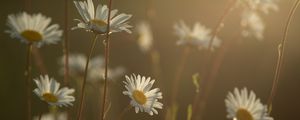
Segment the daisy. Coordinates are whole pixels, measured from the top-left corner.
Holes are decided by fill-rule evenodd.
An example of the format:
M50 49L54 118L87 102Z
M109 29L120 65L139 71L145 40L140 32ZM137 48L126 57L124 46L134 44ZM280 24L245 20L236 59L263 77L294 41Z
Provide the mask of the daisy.
M59 83L55 80L53 78L49 78L48 75L43 76L41 75L39 79L34 79L35 82L37 86L37 88L32 91L42 100L46 102L50 105L62 107L60 106L66 106L70 105L71 106L74 104L70 103L75 101L75 98L70 94L72 94L76 91L74 89L70 89L66 87L64 87L60 89L60 83Z
M146 52L150 50L152 46L153 42L153 34L150 27L150 24L146 22L142 22L138 24L136 28L136 30L138 34L139 38L138 36L138 42L140 49L144 52Z
M101 56L96 56L98 57L91 58L89 66L88 78L87 81L90 82L96 82L100 80L104 80L104 75L105 69L104 58ZM87 58L85 55L81 54L72 54L70 55L69 56L69 68L70 76L74 78L79 78L83 76L85 71L85 67L87 59ZM116 79L125 74L125 68L120 66L115 68L110 68L108 69L109 79L115 80ZM60 66L61 64L61 68L60 70L62 75L63 75L64 65L64 60L63 56L59 62Z
M199 23L196 23L193 28L194 29L189 28L183 21L180 21L180 22L174 25L175 32L179 39L177 42L178 45L192 45L196 46L200 48L203 48L208 49L209 45L209 42L211 38L210 32L211 34L211 30L207 28ZM221 41L217 38L216 37L213 43L213 48L218 47L219 47L221 42L219 42Z
M246 11L248 12L244 12L242 16L241 25L243 29L242 34L244 37L253 36L257 38L258 40L262 40L264 36L263 35L265 29L265 25L262 19L259 15L259 14L253 11Z
M77 9L83 20L79 20L77 19L75 20L79 21L78 25L72 29L76 29L81 28L86 30L89 31L95 32L99 34L103 34L106 33L107 26L108 12L109 11L107 6L99 4L95 11L94 5L92 0L88 0L83 2L81 1L74 1L74 3ZM132 32L128 29L132 27L133 26L128 25L128 20L133 16L129 14L120 13L122 14L117 15L118 9L117 11L116 9L111 11L110 22L110 33L114 32L118 32L125 31L129 33L131 33Z
M25 12L24 12L14 15L15 14L8 15L7 25L10 29L5 32L9 33L12 38L15 38L20 40L23 42L28 43L32 43L38 46L39 47L45 44L53 44L57 43L60 39L62 35L62 30L59 30L59 25L57 24L50 25L51 19L51 18L45 16L40 13L31 15Z
M267 14L272 10L273 11L277 11L279 9L277 4L278 0L238 0L237 2L237 6L241 6L246 9L251 10L259 11L264 13Z
M41 119L39 119L39 116L34 117L33 120L67 120L67 113L63 112L61 113L54 113L56 114L52 113L44 114L41 116Z
M139 111L143 112L147 112L149 115L158 114L158 111L155 109L162 109L163 104L159 102L158 103L158 99L162 99L162 94L159 89L160 88L155 88L151 90L150 90L152 87L155 81L156 80L151 80L151 78L149 77L140 76L140 75L137 76L134 74L130 76L130 77L126 75L126 81L122 81L125 85L126 91L123 91L123 94L128 96L132 99L131 100L130 104L134 107L135 107L135 112L138 113Z
M256 98L256 96L254 92L252 90L249 95L248 92L249 91L245 88L240 91L236 88L235 88L233 93L229 92L225 101L226 107L227 107L227 111L228 113L227 118L237 120L273 120L273 118L268 115L267 111L267 107L262 104L258 98Z

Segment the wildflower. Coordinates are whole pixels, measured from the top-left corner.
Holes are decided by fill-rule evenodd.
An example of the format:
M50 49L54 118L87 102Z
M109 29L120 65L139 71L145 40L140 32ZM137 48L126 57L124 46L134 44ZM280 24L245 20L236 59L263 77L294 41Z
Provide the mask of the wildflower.
M75 20L79 21L78 25L72 29L76 29L80 28L100 34L102 34L106 33L107 26L108 12L109 11L107 6L99 4L97 7L96 12L94 6L94 5L92 0L88 0L84 2L80 1L74 1L74 3L77 9L83 20L79 20L77 19ZM129 33L131 33L132 32L128 29L132 27L133 26L128 25L128 20L133 16L129 14L120 13L122 14L117 15L118 9L117 11L116 9L111 11L110 22L110 33L114 32L118 32L125 31Z
M137 76L134 74L130 76L130 77L126 75L126 81L122 81L125 85L126 91L123 91L123 94L128 96L132 99L131 100L130 104L134 107L135 107L135 111L137 114L140 110L142 112L146 112L150 115L153 115L153 113L158 114L158 111L155 109L162 109L163 104L159 102L158 103L158 99L162 99L162 94L159 89L160 88L155 88L151 90L150 90L152 87L155 81L156 80L151 80L151 78L149 77L140 76L140 75Z
M190 29L183 21L178 22L180 23L175 24L174 28L175 30L176 35L180 38L179 39L177 42L178 45L191 45L196 46L200 48L203 48L208 49L210 40L212 36L210 36L210 32L212 31L199 23L196 23L193 28L194 29ZM221 42L220 41L218 38L215 38L215 39L212 45L213 45L214 49L216 47L219 47Z
M104 80L104 76L105 68L104 59L102 56L99 56L92 58L89 65L89 70L87 82L95 82L100 80ZM70 76L76 78L83 76L85 69L86 62L87 60L86 56L85 56L81 54L71 54L69 57L69 68ZM114 68L110 68L108 69L109 79L113 79L112 80L116 79L125 73L125 68L121 67L118 67ZM60 62L59 60L59 62L62 67L60 71L61 71L62 74L64 69L63 67L64 65L64 60L62 57Z
M237 6L241 6L247 10L253 10L258 12L258 11L262 12L266 14L270 14L268 13L272 10L273 11L277 11L279 9L277 4L278 0L238 0L237 2Z
M237 120L273 120L273 118L268 115L267 111L267 107L262 104L259 99L257 99L255 94L252 90L249 95L247 89L245 88L240 91L236 88L234 90L234 93L229 92L225 101L228 113L227 118Z
M41 116L41 119L39 119L39 116L34 117L34 119L32 120L67 120L67 113L63 112L61 113L54 113L56 114L52 113L44 114Z
M241 24L243 28L242 33L242 34L244 37L253 36L257 38L258 40L262 40L264 36L263 35L265 29L265 25L261 17L256 12L252 11L253 12L248 11L246 12L244 12L242 16Z
M138 38L138 42L140 49L144 52L146 52L150 50L152 46L153 42L153 34L150 27L150 24L146 22L142 22L138 24L136 29L138 33L139 37Z
M9 33L12 38L15 38L20 40L23 42L28 43L32 43L38 46L39 47L45 44L53 44L57 43L62 35L62 30L59 30L59 25L57 24L49 25L51 21L51 18L45 16L40 13L36 14L30 15L25 12L24 12L14 15L15 14L8 15L7 25L10 29L5 32Z
M64 106L68 106L68 105L72 106L74 104L70 103L75 101L75 98L70 94L72 94L76 91L74 89L70 89L66 87L64 87L60 89L60 83L59 83L55 80L53 78L49 78L48 75L43 76L41 75L39 79L34 79L35 82L37 86L37 88L32 91L42 100L46 102L50 105L55 106L60 106L58 107Z

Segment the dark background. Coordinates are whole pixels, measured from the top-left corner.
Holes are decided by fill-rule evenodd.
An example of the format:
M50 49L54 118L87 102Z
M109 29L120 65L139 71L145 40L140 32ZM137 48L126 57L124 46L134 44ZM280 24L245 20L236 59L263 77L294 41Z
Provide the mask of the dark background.
M226 120L226 112L224 101L228 91L232 91L234 87L245 87L254 90L263 103L266 103L271 87L274 74L277 57L277 46L283 35L283 31L289 10L295 0L281 0L279 3L279 12L272 12L268 15L262 15L266 24L265 37L263 41L259 41L253 38L244 38L229 48L222 65L215 84L214 89L210 95L209 101L204 116L205 120ZM156 13L151 22L154 34L155 42L154 46L161 54L162 79L157 80L157 84L161 84L165 98L169 96L170 92L170 85L173 79L183 48L176 46L175 42L178 38L174 35L173 24L179 20L184 20L190 25L198 21L210 28L214 27L225 9L226 0L152 0L152 6ZM16 40L12 40L9 35L4 33L7 28L6 23L7 15L17 13L23 11L25 5L23 0L9 0L1 3L0 34L0 101L1 105L0 114L2 120L20 120L25 119L26 113L26 109L25 78L23 74L25 67L26 49L26 45ZM291 25L288 37L282 70L277 94L274 101L272 116L277 120L299 120L300 102L300 76L299 78L300 70L300 33L300 9L298 9ZM111 66L121 65L126 67L128 74L135 73L152 76L150 59L148 54L141 53L135 41L136 35L131 35L124 33L117 33L112 35L111 54ZM199 70L200 64L203 60L204 52L199 50L193 49L184 71L179 95L180 107L179 113L180 119L185 119L187 105L191 103L194 95L194 91L191 79L191 75L195 73ZM41 12L47 16L52 17L52 23L58 23L63 27L64 15L64 4L63 0L32 0L32 7L33 13ZM144 0L113 0L113 7L121 12L133 14L130 24L134 26L141 20L146 20L146 9L149 4ZM63 79L58 73L59 67L56 60L62 55L62 43L57 45L48 45L41 48L40 51L50 75L58 79ZM88 49L92 35L81 30L70 31L70 49L72 53L86 53ZM239 30L240 11L236 10L229 15L225 23L225 26L219 35L222 40L231 40ZM112 98L120 96L113 100L116 104L121 103L117 107L122 108L126 107L130 100L121 94L122 87L115 86L115 94L111 94ZM69 26L75 26L76 22L72 20L80 17L71 0L69 2ZM133 110L126 114L125 119L160 119L163 115L145 118L146 114L135 115ZM34 94L34 115L38 114L42 111L47 112L46 105L41 103ZM103 44L98 45L96 55L103 54ZM40 74L35 67L33 77L37 77ZM119 114L120 110L116 110L111 115ZM108 3L101 0L100 3Z

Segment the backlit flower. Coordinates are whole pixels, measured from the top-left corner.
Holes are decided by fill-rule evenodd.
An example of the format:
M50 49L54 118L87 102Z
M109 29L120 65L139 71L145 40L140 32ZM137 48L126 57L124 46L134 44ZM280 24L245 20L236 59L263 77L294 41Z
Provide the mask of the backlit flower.
M54 44L61 40L62 32L62 30L59 30L59 25L57 24L50 25L51 19L51 18L45 16L40 13L31 15L26 13L27 12L21 12L23 13L15 14L17 15L12 14L8 16L7 25L10 29L5 32L9 33L12 38L15 38L20 40L23 42L28 43L32 43L38 46L39 47L45 44Z
M196 46L200 48L208 49L210 40L212 36L210 34L211 32L212 31L199 23L196 23L193 28L189 28L183 21L180 21L180 22L174 25L175 32L179 39L177 42L178 45L191 45ZM213 47L214 48L219 47L221 42L219 42L221 41L217 38L216 37L212 45Z
M250 95L248 92L246 88L245 88L240 91L236 88L235 88L233 93L229 92L227 96L227 99L225 99L225 103L227 108L227 112L228 112L227 118L235 120L273 120L273 118L269 116L267 111L267 107L262 104L259 99L258 99L253 91L250 92Z
M123 91L123 94L128 96L132 99L131 100L130 104L134 107L135 107L135 112L138 113L139 111L144 112L146 112L151 115L156 114L158 114L158 111L155 109L162 109L163 104L159 102L158 103L158 99L162 99L162 94L159 89L160 88L155 88L151 90L152 87L155 81L156 80L151 80L151 78L149 77L140 76L140 75L137 76L133 74L129 77L130 76L125 76L127 80L122 82L125 84L126 91Z
M81 28L86 30L89 31L95 32L99 34L103 34L106 33L107 25L108 14L109 10L107 6L99 4L95 11L94 5L92 0L88 0L83 2L81 1L79 1L75 0L74 3L77 9L83 20L75 19L80 22L78 24L78 25L72 29L76 29ZM125 31L129 33L131 33L132 32L128 29L132 27L133 26L128 25L128 20L133 16L128 14L122 13L118 15L117 14L118 10L114 9L116 10L111 10L110 21L110 33L114 32L118 32Z
M75 91L76 90L72 89L66 87L60 88L60 83L59 83L55 80L53 78L49 78L48 75L42 76L41 74L40 78L34 79L35 82L37 86L37 88L32 91L42 100L46 102L50 105L62 107L60 106L66 106L70 105L70 106L74 105L71 103L75 101L75 99L72 95Z

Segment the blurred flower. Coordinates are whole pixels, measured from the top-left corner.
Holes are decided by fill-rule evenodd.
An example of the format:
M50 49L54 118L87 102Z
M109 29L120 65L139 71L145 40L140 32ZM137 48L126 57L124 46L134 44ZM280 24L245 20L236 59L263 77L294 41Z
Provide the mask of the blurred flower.
M268 14L271 10L276 11L279 9L277 4L278 0L238 0L237 3L238 6L240 6L240 5L249 10L249 9L251 10L260 11L266 14Z
M109 11L107 6L99 4L97 7L96 12L94 6L94 5L92 0L88 0L83 2L81 1L74 1L74 3L83 20L84 21L76 19L76 20L80 21L79 22L77 26L72 29L76 29L81 28L88 30L87 31L97 32L96 33L100 34L104 34L106 31L107 27L108 11ZM129 14L120 13L122 14L116 15L118 11L117 9L111 11L111 15L109 19L111 19L110 22L110 33L114 32L118 32L125 31L129 33L131 33L131 31L127 28L131 28L133 26L128 25L128 20L133 16Z
M100 80L104 80L104 75L105 69L104 58L101 56L91 58L89 68L88 77L87 81L90 82L95 82ZM81 54L71 54L69 57L69 68L70 76L76 78L83 76L85 70L86 60L87 62L87 57ZM109 79L113 79L112 80L116 79L121 76L124 75L125 71L125 68L121 67L117 67L113 69L110 68L108 69ZM64 65L64 60L62 57L61 60L59 62L61 66L61 72L63 75Z
M152 46L153 42L153 36L151 28L149 23L145 22L142 22L138 24L136 29L139 37L138 38L138 42L140 49L144 52L146 52L150 50Z
M153 115L153 113L158 114L158 111L155 109L162 109L163 104L159 102L158 103L158 99L162 99L162 94L159 89L160 88L155 88L151 90L150 90L152 87L155 81L156 80L151 80L151 78L149 77L140 76L140 75L137 76L134 74L130 76L130 77L126 75L126 81L123 81L127 90L122 92L124 95L128 95L131 99L130 105L131 104L134 108L135 106L135 112L138 113L139 111L143 112L147 112L148 114Z
M247 89L245 88L239 92L239 91L236 87L234 90L234 93L229 92L225 101L228 113L227 118L237 120L273 120L273 118L268 115L267 111L267 107L262 104L259 99L257 99L255 94L252 90L249 95Z
M263 35L265 29L265 25L261 17L256 12L252 11L247 11L242 14L241 26L243 27L242 34L244 37L253 36L260 40L262 40L264 36Z
M70 105L71 106L74 104L70 103L75 101L75 98L70 94L72 94L76 91L74 89L70 89L66 87L59 89L60 85L57 81L52 78L49 78L48 75L43 76L41 75L39 79L34 79L35 82L37 86L37 88L32 91L42 100L46 102L50 105L62 107L60 106L66 106Z
M43 114L41 118L42 119L39 119L39 116L36 116L32 119L34 120L67 120L67 113L63 112L61 113L54 113L56 114L53 113Z
M39 13L37 14L30 15L25 12L23 12L16 15L12 14L8 16L7 25L10 29L11 30L6 30L7 34L8 32L12 38L16 38L21 40L22 42L29 43L33 43L39 47L45 44L53 44L57 43L62 35L62 30L59 30L59 25L57 24L49 25L51 21L51 18L45 16Z
M208 49L209 45L209 42L211 38L210 33L212 31L199 23L197 23L195 24L193 29L190 29L183 21L179 21L179 23L175 24L174 27L176 35L180 38L179 39L177 42L178 45L193 45L198 47L202 49L203 48ZM217 38L216 37L213 43L213 48L221 46L220 45L221 41Z

